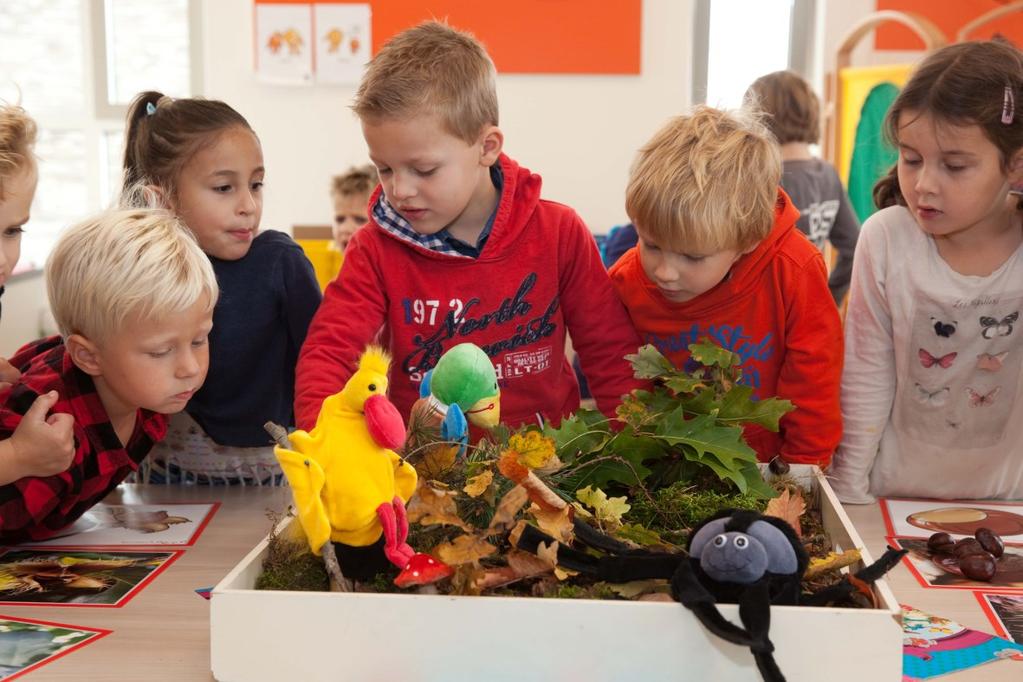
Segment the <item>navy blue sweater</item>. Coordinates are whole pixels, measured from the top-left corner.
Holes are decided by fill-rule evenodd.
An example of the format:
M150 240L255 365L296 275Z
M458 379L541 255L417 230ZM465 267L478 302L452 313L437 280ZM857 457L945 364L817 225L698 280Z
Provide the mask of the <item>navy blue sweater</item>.
M321 300L321 293L311 264L300 247L285 233L268 230L257 235L246 257L233 262L210 258L220 289L220 297L214 311L212 331L210 335L210 367L205 383L188 404L187 411L216 443L238 447L266 446L272 442L262 427L268 419L287 427L293 425L294 373L298 355L310 322Z

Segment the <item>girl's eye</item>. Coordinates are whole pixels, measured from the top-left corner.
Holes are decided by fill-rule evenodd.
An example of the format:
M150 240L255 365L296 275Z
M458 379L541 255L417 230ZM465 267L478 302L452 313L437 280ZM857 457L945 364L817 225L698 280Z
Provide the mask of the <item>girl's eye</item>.
M378 168L377 172L379 176L389 175L392 171L388 168Z
M643 247L645 248L649 251L656 252L660 251L660 248L656 245L644 242Z
M917 165L921 163L921 159L912 158L906 157L902 157L902 162L909 166L913 166Z
M260 181L252 183L251 187L253 191L259 191L263 188L264 184L264 182L263 181Z
M204 337L200 339L193 340L192 345L194 347L201 347L207 344L208 340L208 337Z
M422 177L427 177L433 174L438 168L433 168L428 170L415 170L416 174Z
M956 165L946 164L946 169L951 172L958 172L963 170L967 167L960 165Z
M224 185L218 186L213 188L215 192L224 193L228 192L232 189L231 185Z
M148 352L148 355L153 358L161 358L167 356L171 352L170 348L158 351L152 351Z
M356 216L352 219L358 226L362 226L368 222L368 218L363 216Z
M25 232L24 228L20 226L10 227L6 228L3 232L3 236L6 238L18 238Z
M683 254L683 256L688 262L695 263L699 263L705 260L708 256L700 255Z

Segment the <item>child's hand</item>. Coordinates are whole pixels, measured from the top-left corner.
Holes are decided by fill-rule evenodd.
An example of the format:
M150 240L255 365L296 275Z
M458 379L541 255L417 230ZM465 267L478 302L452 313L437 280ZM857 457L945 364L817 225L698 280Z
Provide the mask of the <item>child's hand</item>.
M16 466L21 476L49 476L64 472L70 465L75 454L73 431L74 418L69 414L61 413L47 414L59 398L56 390L48 393L38 396L24 416L10 439Z
M21 375L20 371L10 364L6 359L0 358L0 391L7 389L15 382L19 379Z

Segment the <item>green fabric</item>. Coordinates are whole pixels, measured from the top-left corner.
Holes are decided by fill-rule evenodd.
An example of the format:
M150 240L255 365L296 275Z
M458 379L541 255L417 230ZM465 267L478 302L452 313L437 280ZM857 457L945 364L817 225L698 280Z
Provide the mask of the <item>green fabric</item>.
M447 405L457 404L466 412L478 401L499 394L494 366L484 351L473 343L462 343L446 351L439 360L432 374L430 385L431 392L438 400Z
M897 161L898 153L886 140L884 134L884 120L891 105L899 93L898 87L888 81L873 87L864 102L857 125L850 167L848 186L848 195L861 224L876 210L873 200L873 189L878 180L882 178Z

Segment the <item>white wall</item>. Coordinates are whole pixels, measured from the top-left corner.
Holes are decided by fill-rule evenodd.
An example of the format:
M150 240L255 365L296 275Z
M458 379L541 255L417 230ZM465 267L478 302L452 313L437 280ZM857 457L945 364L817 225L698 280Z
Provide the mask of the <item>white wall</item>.
M689 103L693 3L689 0L643 0L642 74L637 76L560 76L500 75L498 80L501 120L509 155L544 178L544 196L574 206L594 232L602 233L624 220L624 192L628 171L635 152L667 117L681 112ZM287 229L293 224L328 223L331 217L328 194L330 176L353 164L368 161L357 118L347 109L356 88L333 86L292 87L259 83L253 74L252 0L211 0L203 4L204 96L224 100L245 115L262 140L268 173L263 222L264 228Z
M685 110L690 103L693 0L643 0L642 73L637 76L549 76L501 75L498 84L507 153L544 177L544 196L573 206L596 233L624 220L624 190L629 167L636 150L669 117ZM356 118L347 108L355 89L332 86L290 87L259 83L252 70L252 0L208 0L203 3L203 95L224 100L245 114L262 139L269 174L263 227L288 230L291 225L329 222L328 188L330 176L352 164L364 162L366 150ZM0 329L0 357L39 334L39 319L45 319L45 291L40 277L9 284ZM815 83L822 93L823 75L833 69L835 47L852 26L875 8L875 0L818 0ZM874 51L869 37L854 54L854 65L915 61L919 53ZM741 50L735 58L755 58L755 52Z

